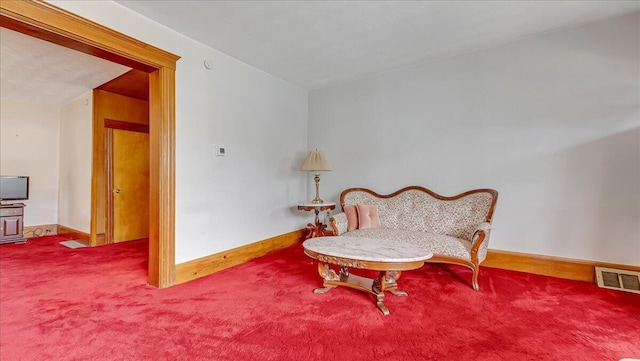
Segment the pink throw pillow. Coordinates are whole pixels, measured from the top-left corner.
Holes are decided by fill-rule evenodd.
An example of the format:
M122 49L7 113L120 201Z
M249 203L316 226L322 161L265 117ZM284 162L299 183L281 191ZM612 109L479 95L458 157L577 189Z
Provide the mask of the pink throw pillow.
M358 218L356 208L356 206L350 205L343 207L345 213L347 218L347 231L351 231L357 229L358 227Z
M357 204L356 207L357 208L359 229L373 228L377 228L381 227L381 223L379 218L378 209L378 205L367 205Z

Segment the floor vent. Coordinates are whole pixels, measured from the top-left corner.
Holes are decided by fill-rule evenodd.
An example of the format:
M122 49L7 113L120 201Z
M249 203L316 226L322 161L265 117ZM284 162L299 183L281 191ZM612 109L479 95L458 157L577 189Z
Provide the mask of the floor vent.
M599 287L619 290L637 293L640 293L640 272L609 268L599 267L595 267L597 283Z

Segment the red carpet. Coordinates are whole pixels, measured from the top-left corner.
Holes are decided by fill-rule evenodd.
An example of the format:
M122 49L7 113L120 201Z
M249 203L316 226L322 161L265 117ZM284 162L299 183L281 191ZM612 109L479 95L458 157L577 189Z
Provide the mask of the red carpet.
M369 296L351 289L337 288L321 296L311 293L321 283L315 267L297 245L250 262L186 284L160 290L146 285L146 242L137 242L94 248L69 249L58 244L59 237L43 237L21 244L0 246L0 359L5 360L402 360L616 360L625 357L640 358L640 295L600 289L590 284L483 267L480 276L481 292L474 292L469 285L470 272L462 267L428 265L419 270L404 273L399 281L400 288L410 293L408 298L387 295L385 302L392 314L384 317Z

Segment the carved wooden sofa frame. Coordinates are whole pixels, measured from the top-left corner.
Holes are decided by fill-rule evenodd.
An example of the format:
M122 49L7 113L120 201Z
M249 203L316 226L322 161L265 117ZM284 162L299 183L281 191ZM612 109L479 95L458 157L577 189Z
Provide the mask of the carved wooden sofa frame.
M422 187L410 186L387 195L382 195L365 188L352 188L344 190L340 196L340 202L343 212L333 215L330 219L330 225L335 235L404 240L430 246L434 256L426 262L455 264L470 268L473 272L472 286L475 291L479 290L478 277L480 263L486 258L492 219L498 196L498 191L491 189L475 189L450 197L442 196ZM378 205L381 227L347 231L347 217L344 211L345 206L358 204ZM424 214L416 214L416 210Z

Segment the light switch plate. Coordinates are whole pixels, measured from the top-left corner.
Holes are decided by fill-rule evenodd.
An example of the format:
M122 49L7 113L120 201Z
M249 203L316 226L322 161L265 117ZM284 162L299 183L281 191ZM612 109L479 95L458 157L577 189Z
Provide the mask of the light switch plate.
M216 155L219 156L226 156L226 148L223 146L221 145L216 147Z

